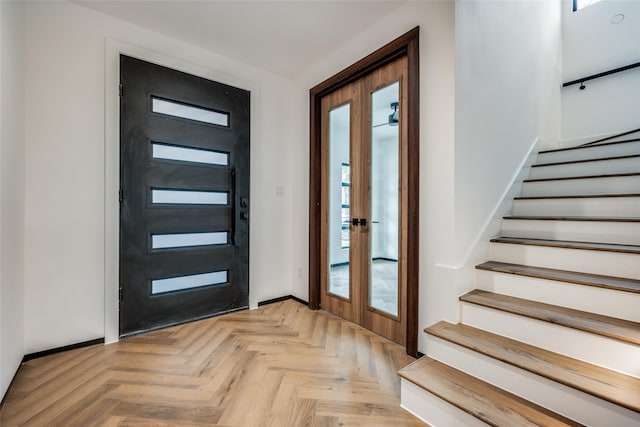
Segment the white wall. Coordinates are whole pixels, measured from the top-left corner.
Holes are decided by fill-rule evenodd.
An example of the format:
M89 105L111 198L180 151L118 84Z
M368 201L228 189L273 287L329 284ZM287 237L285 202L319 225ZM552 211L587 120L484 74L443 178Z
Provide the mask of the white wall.
M3 1L0 4L0 206L0 401L4 395L23 357L24 343L23 297L24 279L24 196L25 175L24 126L24 68L25 26L24 3Z
M572 13L571 0L562 0L563 54L564 58L563 81L570 81L640 61L640 51L637 46L640 39L640 1L610 0L600 2ZM579 84L563 89L562 93L563 127L562 132L564 140L573 140L591 136L608 134L640 128L640 68L631 70L587 82L585 90L579 90ZM619 24L612 24L613 16L620 13L626 17Z
M291 174L288 181L292 183L291 196L292 228L301 232L293 234L291 242L292 294L304 299L308 299L308 232L309 134L309 89L416 26L420 24L420 104L421 118L420 141L420 321L421 328L440 318L439 307L443 290L447 288L436 276L435 264L446 256L446 249L453 236L453 224L454 75L454 3L450 1L432 1L428 2L408 2L400 6L381 22L372 22L370 28L321 61L295 80L291 127ZM295 272L298 267L304 270L301 278Z
M515 2L467 0L456 2L456 82L455 127L456 137L455 160L455 252L452 262L456 265L463 265L515 176L537 137L549 145L557 145L560 137L561 20L560 5L555 0Z
M131 44L158 55L209 70L230 80L245 82L252 90L252 110L251 178L250 304L290 293L290 271L286 246L291 234L289 212L290 192L286 185L284 195L276 198L276 186L287 184L287 132L289 113L281 100L289 98L290 82L286 79L67 2L27 2L26 81L26 206L25 261L27 267L25 293L25 352L29 353L105 336L105 288L117 287L117 283L104 283L105 259L105 46L107 38ZM109 241L118 236L106 236Z

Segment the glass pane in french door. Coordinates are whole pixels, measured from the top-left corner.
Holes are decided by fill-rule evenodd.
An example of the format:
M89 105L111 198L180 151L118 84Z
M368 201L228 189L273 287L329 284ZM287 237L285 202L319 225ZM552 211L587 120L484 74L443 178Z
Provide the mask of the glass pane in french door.
M371 211L369 295L369 306L394 316L398 316L398 298L399 292L398 269L399 243L399 150L399 81L371 93L371 127Z
M329 293L349 300L351 293L350 284L350 196L351 182L350 159L350 104L345 104L334 109L329 112L329 176L328 195L329 199L328 226Z

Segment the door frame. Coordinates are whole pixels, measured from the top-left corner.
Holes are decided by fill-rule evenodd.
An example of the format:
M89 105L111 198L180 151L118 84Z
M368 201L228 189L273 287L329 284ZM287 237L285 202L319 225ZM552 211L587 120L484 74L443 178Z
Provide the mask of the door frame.
M163 50L153 50L106 37L105 50L105 58L104 169L104 322L105 345L119 341L119 258L120 203L119 199L120 177L120 100L119 93L120 71L120 55L122 54L207 79L233 86L250 92L250 111L258 111L260 103L260 88L258 84L238 78L212 68L212 64L202 63L198 57L185 58L183 52L176 48L157 47ZM250 141L253 146L261 132L257 113L250 115ZM257 301L252 294L252 266L250 262L249 267L249 308L257 308ZM250 232L249 241L249 259L255 258L252 252L256 246L252 244ZM255 183L255 174L250 173L250 199ZM254 149L250 153L250 165L254 165Z
M408 100L407 117L408 133L407 137L408 151L408 184L407 229L408 233L407 252L407 294L406 298L407 318L406 353L417 358L418 352L419 279L419 95L419 26L408 32L321 83L310 89L310 171L309 194L309 308L316 310L320 308L321 280L320 254L322 237L320 232L321 210L321 182L322 178L321 157L322 148L321 103L322 97L363 77L405 55L408 59Z

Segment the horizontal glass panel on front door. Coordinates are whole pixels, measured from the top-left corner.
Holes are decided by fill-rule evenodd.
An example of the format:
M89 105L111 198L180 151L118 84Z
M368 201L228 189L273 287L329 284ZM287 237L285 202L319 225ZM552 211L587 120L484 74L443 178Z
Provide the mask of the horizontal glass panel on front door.
M155 97L152 97L152 110L153 112L175 117L211 124L228 127L229 123L229 114L194 106Z
M215 272L176 277L154 280L151 281L151 293L154 295L190 289L227 283L228 276L227 271L219 271Z
M154 204L187 204L210 205L228 205L228 192L226 192L180 190L156 189L151 189L151 202Z
M181 161L214 165L227 166L229 163L229 154L227 153L190 147L185 147L168 144L156 143L152 143L152 157L155 159L159 159Z
M210 232L208 233L184 233L162 234L151 234L151 249L161 249L196 246L215 245L227 244L228 240L228 232Z

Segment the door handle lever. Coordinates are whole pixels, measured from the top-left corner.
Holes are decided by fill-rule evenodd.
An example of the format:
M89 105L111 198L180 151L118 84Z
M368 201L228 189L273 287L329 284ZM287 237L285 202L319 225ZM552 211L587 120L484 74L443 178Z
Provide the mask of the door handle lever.
M234 167L230 172L231 176L231 193L230 197L231 201L231 245L234 246L236 245L236 214L237 216L236 209L236 171Z
M353 218L352 221L352 225L355 226L361 225L366 227L367 225L367 219L365 218Z

